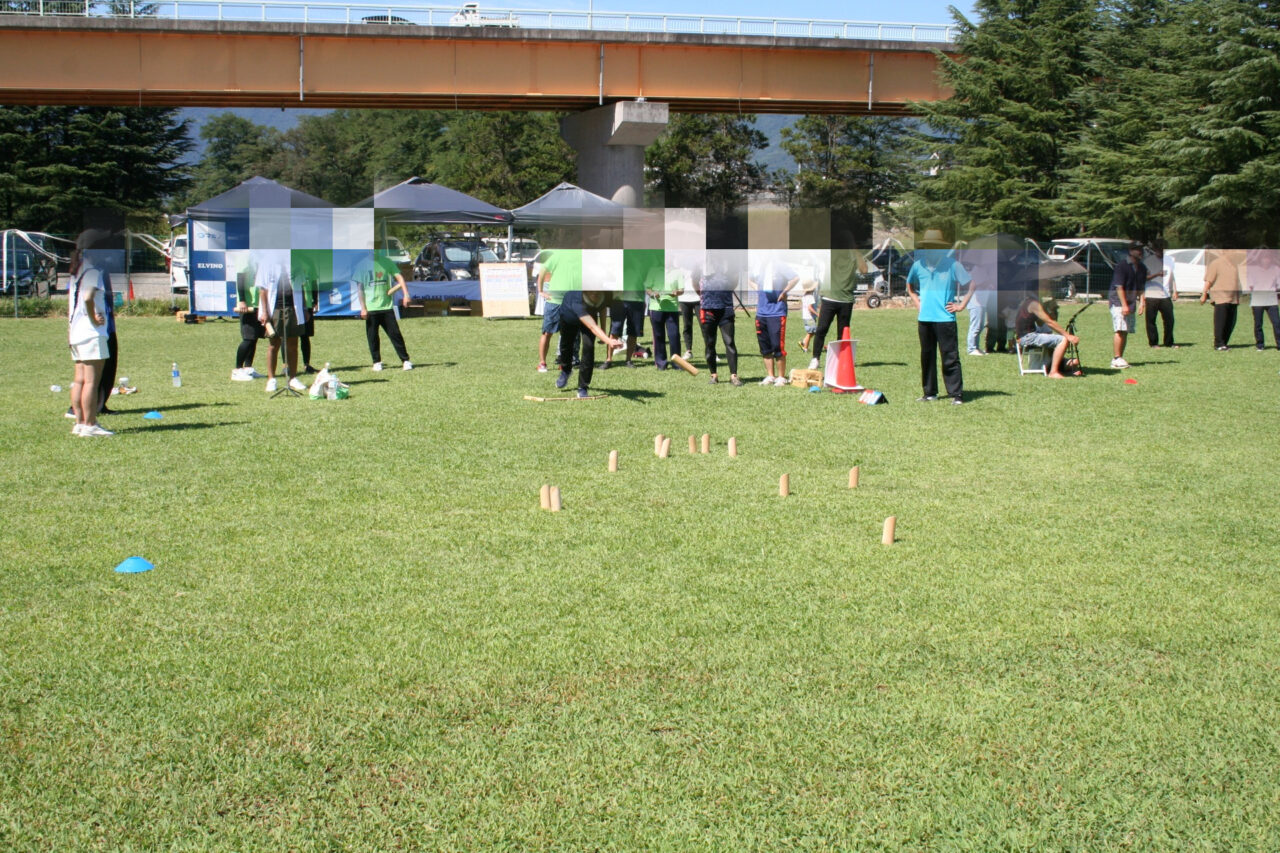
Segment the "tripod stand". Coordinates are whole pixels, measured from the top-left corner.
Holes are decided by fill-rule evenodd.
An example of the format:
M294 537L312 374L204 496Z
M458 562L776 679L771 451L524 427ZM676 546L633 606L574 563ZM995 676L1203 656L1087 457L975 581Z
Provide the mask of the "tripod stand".
M1078 376L1083 375L1083 366L1080 360L1078 343L1069 343L1064 355L1064 362L1072 374ZM1076 320L1093 302L1087 302L1070 317L1065 327L1068 334L1077 337L1076 328Z
M283 350L286 381L271 395L271 399L284 395L295 397L302 397L300 393L292 388L290 383L296 379L297 355L293 357L294 373L290 373L289 346L290 342L289 329L290 323L296 320L296 313L291 317L290 312L297 312L293 302L292 284L287 276L282 276L277 285L276 297L273 303L272 322L278 321L281 327L276 364L279 365L279 356ZM293 344L296 348L296 336Z

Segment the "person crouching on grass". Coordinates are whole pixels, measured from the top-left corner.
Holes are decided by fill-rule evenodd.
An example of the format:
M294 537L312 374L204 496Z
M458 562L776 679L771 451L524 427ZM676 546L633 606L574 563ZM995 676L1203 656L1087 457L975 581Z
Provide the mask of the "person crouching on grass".
M71 434L82 437L101 437L114 435L97 424L99 408L99 382L104 364L110 353L105 313L106 273L86 261L85 254L94 237L86 230L81 236L71 254L68 311L69 332L68 338L75 369L70 391L70 401L76 422Z
M611 336L600 327L596 318L603 303L603 293L577 290L563 293L559 311L560 343L560 371L555 381L556 388L563 389L567 385L578 340L582 339L577 395L580 399L589 397L589 385L594 371L594 347L597 338L609 348L617 349L623 346L623 342L618 338Z

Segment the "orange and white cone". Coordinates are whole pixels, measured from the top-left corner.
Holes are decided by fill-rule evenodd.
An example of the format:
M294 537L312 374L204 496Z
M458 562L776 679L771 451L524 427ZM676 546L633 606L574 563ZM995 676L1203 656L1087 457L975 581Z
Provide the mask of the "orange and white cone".
M839 340L830 341L827 345L828 350L823 383L835 393L849 393L863 390L856 380L855 362L856 340L851 340L849 327L845 327Z

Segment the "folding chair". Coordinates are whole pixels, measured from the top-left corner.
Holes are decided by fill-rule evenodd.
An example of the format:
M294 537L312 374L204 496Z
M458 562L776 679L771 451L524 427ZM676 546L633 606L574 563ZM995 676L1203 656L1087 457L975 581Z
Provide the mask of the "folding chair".
M1020 375L1033 374L1047 375L1049 365L1046 350L1041 347L1035 347L1025 352L1020 343L1015 338L1015 345L1020 371Z

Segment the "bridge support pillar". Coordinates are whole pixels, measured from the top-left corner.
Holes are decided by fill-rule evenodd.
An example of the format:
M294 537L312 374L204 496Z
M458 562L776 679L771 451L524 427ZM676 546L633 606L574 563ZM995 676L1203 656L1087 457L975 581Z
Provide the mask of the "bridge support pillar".
M561 121L561 135L577 153L578 184L584 189L629 207L638 207L643 203L644 180L644 148L656 140L665 129L668 121L668 104L624 100L565 117Z

